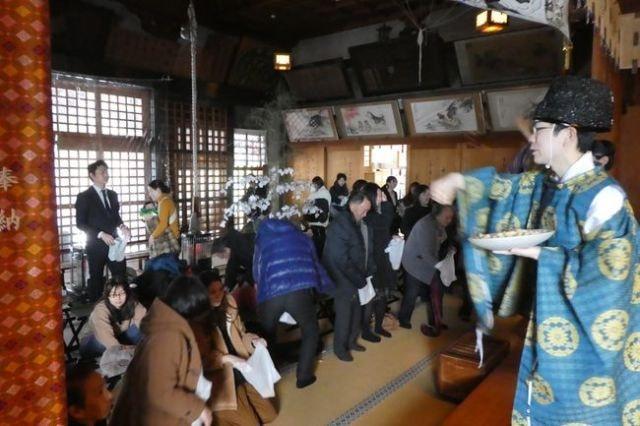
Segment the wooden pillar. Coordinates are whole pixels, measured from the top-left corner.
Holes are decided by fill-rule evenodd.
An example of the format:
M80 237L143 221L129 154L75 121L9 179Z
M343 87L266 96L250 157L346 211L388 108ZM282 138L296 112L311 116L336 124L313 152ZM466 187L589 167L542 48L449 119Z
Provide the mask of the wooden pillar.
M637 159L640 154L640 145L637 140L637 136L640 129L640 106L634 105L628 105L625 109L624 102L625 91L623 73L615 67L613 60L609 57L601 43L601 39L598 34L594 32L592 59L592 77L608 84L614 93L614 125L611 132L599 135L601 138L611 140L616 146L615 162L612 171L613 176L620 182L625 190L637 216L640 211L640 181L637 175ZM635 77L636 84L640 85L640 78Z
M51 118L51 81L49 4L48 0L1 0L0 5L0 120L0 419L2 424L32 424L53 425L66 424L61 300L60 262L55 203L53 145Z
M621 72L616 68L613 60L607 53L602 43L602 39L596 30L593 36L591 71L592 78L599 80L607 84L613 92L614 100L614 121L613 126L610 132L598 135L598 138L610 140L617 145L620 140L620 133L623 108L623 93L624 87ZM617 175L616 170L614 170L614 175Z

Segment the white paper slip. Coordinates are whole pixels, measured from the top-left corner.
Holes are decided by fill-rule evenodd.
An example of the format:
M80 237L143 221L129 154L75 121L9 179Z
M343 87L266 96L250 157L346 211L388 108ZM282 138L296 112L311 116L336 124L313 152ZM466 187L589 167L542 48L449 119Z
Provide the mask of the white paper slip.
M405 240L398 236L394 236L389 243L385 251L388 255L393 270L398 270L400 269L404 246Z
M208 400L211 394L212 386L212 382L205 378L201 373L198 380L195 393L201 400L206 401ZM202 426L202 420L198 419L192 422L192 426Z
M455 272L455 264L454 260L455 250L453 250L448 252L447 256L441 261L434 266L440 271L440 277L442 282L444 286L449 287L457 278Z
M279 322L291 325L293 325L297 324L296 320L287 312L286 311L280 316L279 321Z
M365 305L375 297L375 290L372 284L371 275L367 279L367 285L364 287L358 290L359 301L361 305Z
M281 377L274 365L267 348L263 344L258 343L253 353L246 363L248 368L242 368L238 369L249 383L254 387L263 398L270 398L275 396L274 384L279 381Z

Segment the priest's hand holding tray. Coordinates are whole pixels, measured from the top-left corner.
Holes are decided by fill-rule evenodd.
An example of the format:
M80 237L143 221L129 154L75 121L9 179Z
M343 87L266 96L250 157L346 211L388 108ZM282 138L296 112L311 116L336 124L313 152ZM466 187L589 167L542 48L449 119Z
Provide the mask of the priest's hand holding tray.
M536 259L539 257L540 249L539 245L551 238L555 232L547 229L520 229L494 233L482 234L470 238L469 241L475 246L486 250L490 250L497 254L514 255Z

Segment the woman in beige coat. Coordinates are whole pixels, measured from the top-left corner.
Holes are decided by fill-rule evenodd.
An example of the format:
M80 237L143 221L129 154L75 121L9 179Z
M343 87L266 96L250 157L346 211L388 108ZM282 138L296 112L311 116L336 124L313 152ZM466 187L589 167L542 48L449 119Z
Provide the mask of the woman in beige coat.
M96 304L81 335L80 352L83 358L88 358L101 356L105 350L113 346L124 345L132 346L137 344L142 337L140 330L141 321L146 313L146 309L137 301L125 279L117 277L110 279L106 282L102 298Z
M195 394L198 384L203 382L201 357L195 338L187 320L202 314L210 305L205 287L195 278L182 276L177 278L170 284L164 297L154 301L141 325L142 332L145 337L139 344L123 380L121 392L118 397L110 423L114 426L140 425L167 426L189 426L197 420L208 426L212 423L211 411L205 406L205 401Z
M225 289L217 274L213 272L206 272L201 275L202 282L208 287L210 301L213 308L211 312L191 322L202 358L205 376L213 382L212 394L208 405L212 408L215 425L252 425L270 423L277 417L277 413L271 401L261 396L253 386L249 384L234 366L244 363L251 355L258 340L266 346L266 342L258 336L247 332L239 315L236 303L232 296L226 294Z

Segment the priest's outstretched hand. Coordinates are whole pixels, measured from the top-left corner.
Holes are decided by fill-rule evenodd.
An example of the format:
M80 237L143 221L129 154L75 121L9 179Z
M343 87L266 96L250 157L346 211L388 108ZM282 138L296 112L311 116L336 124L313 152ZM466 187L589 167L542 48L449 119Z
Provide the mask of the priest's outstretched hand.
M451 205L455 199L457 191L465 189L465 184L463 175L459 173L450 173L436 180L431 183L430 188L431 198L440 204L447 205Z

